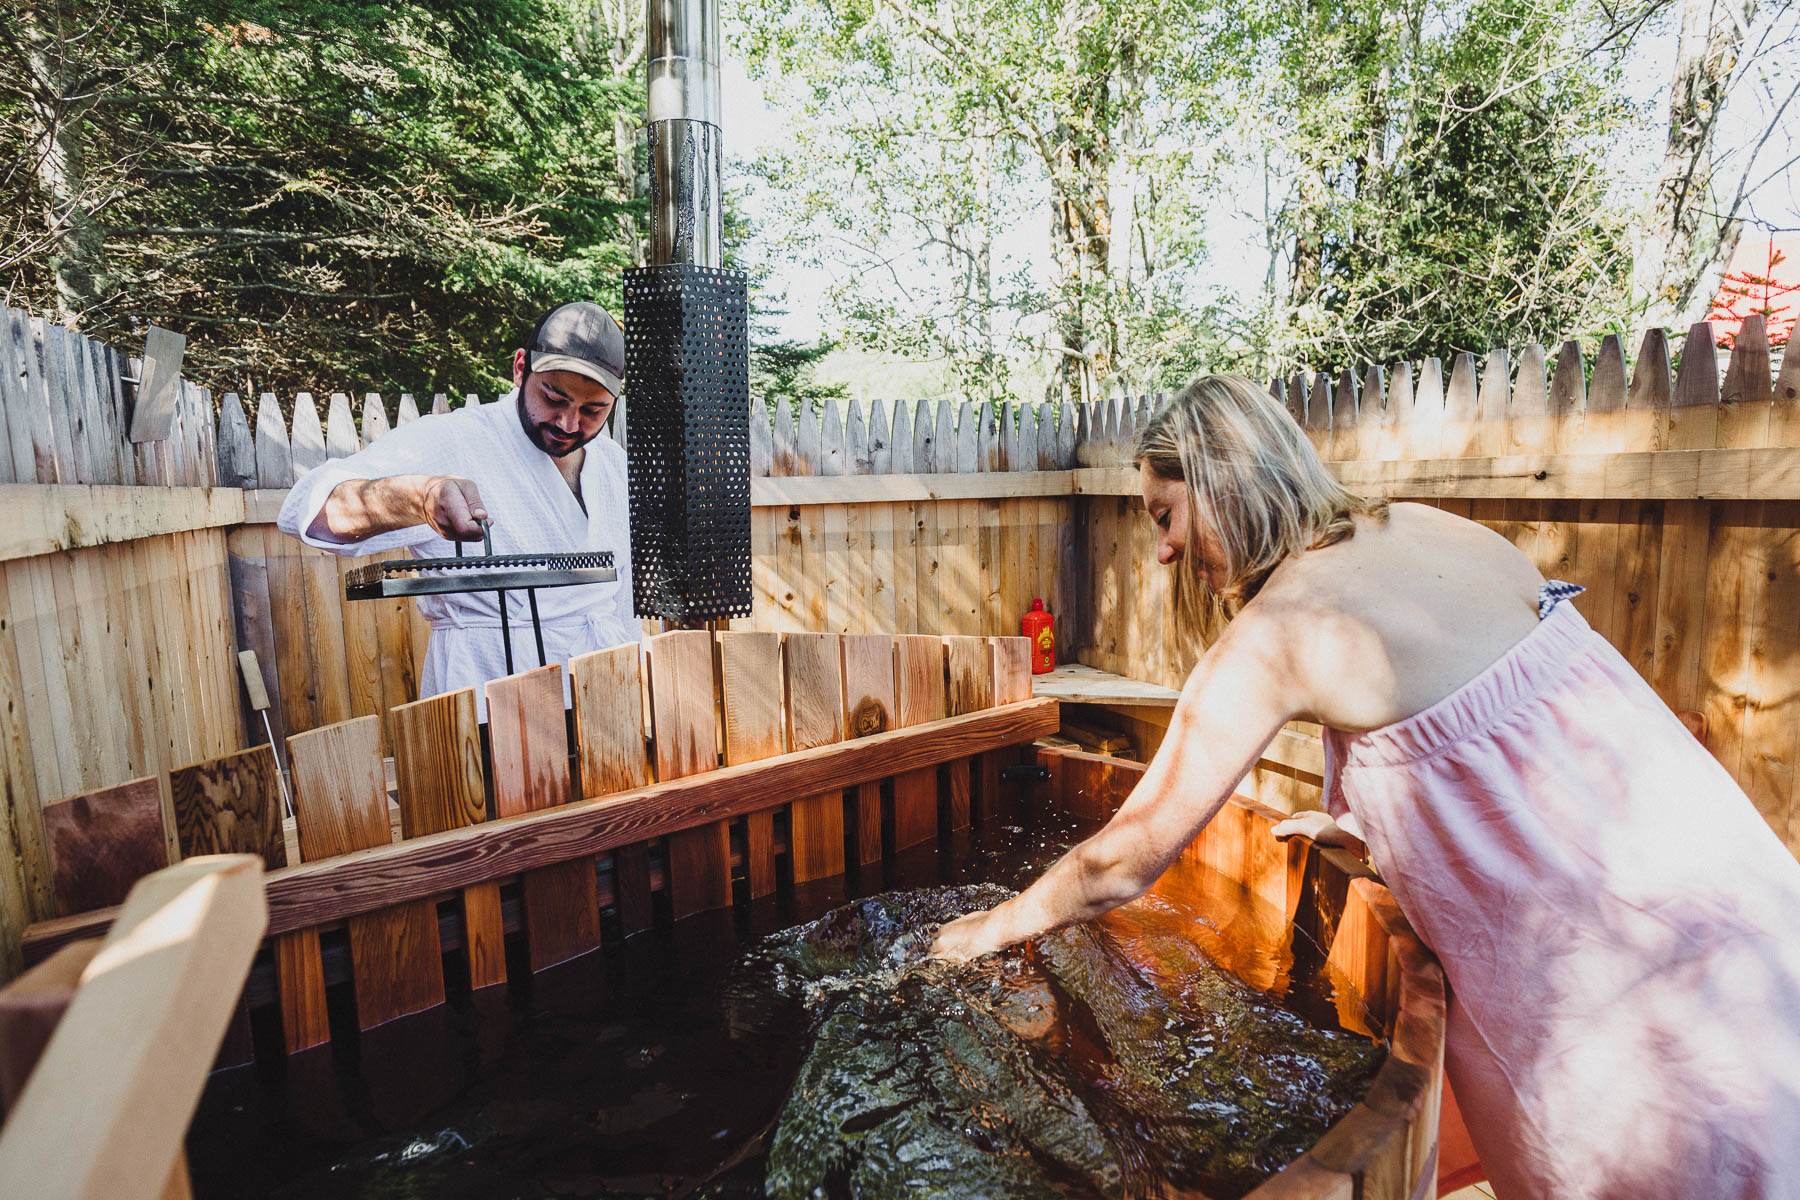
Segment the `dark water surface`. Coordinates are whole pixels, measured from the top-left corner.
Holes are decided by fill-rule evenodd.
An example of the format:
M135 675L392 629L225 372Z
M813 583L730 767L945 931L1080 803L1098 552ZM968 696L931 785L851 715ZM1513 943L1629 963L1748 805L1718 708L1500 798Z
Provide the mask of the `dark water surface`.
M689 919L511 987L454 995L444 1007L299 1055L213 1076L188 1139L197 1197L486 1197L1013 1196L1240 1195L1298 1153L1362 1095L1384 1051L1365 1031L1361 1000L1330 976L1314 946L1237 885L1184 859L1145 900L1108 917L966 967L926 961L931 932L943 919L997 902L1038 874L1087 827L1050 821L1025 827L991 822L966 839L735 911Z

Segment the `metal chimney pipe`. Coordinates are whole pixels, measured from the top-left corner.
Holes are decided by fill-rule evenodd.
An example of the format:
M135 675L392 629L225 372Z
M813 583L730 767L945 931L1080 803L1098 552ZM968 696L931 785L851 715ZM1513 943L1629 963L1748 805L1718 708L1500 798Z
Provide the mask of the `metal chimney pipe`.
M652 180L651 232L649 261L651 265L688 264L714 268L722 266L722 158L718 7L716 0L647 0L648 145Z

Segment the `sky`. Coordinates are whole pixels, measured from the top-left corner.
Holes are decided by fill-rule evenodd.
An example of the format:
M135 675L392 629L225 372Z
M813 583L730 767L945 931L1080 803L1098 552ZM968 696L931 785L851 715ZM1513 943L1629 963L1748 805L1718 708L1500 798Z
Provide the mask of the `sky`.
M1215 250L1207 265L1206 280L1233 295L1252 298L1262 289L1268 257L1259 220L1251 214L1260 208L1255 179L1246 176L1234 197L1207 214L1206 239ZM1661 116L1666 107L1667 81L1678 47L1672 27L1641 36L1635 53L1639 69L1626 73L1630 100L1658 118L1641 138L1621 139L1614 149L1622 187L1646 193L1660 165ZM1800 150L1800 101L1796 103L1758 154L1760 185L1747 196L1745 238L1789 237L1800 231L1800 168L1790 161ZM723 128L728 173L738 172L764 148L783 144L788 139L786 115L767 101L763 85L750 78L741 62L728 58L724 65ZM833 277L827 270L793 263L781 275L786 288L786 312L772 320L778 337L810 342L832 332L827 301ZM1737 92L1721 126L1720 143L1727 167L1742 162L1769 123L1769 115L1792 83L1779 75L1749 80ZM1043 218L1036 212L1024 211L995 245L997 276L1023 265L1048 274ZM746 215L756 224L761 216L754 190L741 191Z

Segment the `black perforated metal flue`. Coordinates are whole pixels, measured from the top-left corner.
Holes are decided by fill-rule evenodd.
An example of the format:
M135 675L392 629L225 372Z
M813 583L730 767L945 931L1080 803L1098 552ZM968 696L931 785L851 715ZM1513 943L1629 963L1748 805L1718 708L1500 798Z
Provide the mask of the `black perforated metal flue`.
M737 271L678 264L627 270L624 297L629 430L627 439L634 601L637 615L684 622L751 615L751 581L747 275Z

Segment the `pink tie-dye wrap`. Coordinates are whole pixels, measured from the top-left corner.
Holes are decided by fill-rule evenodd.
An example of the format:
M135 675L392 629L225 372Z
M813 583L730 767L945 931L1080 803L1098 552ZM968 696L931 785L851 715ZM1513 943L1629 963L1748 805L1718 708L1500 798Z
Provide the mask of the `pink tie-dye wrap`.
M1406 721L1361 735L1327 731L1327 810L1352 813L1383 876L1410 921L1442 960L1451 988L1446 1067L1476 1149L1501 1200L1800 1198L1800 867L1733 780L1618 653L1563 602L1529 636L1458 692Z

